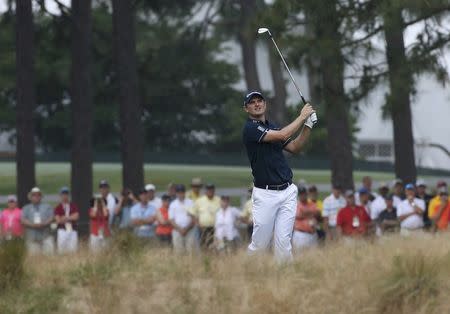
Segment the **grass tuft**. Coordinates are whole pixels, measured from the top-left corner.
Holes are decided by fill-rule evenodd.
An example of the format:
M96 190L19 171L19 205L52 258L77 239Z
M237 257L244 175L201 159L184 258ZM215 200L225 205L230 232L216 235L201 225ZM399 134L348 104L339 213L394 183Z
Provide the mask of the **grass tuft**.
M437 258L430 256L426 256L422 251L415 254L399 255L393 257L391 270L384 275L380 279L378 308L381 313L409 313L420 310L425 313L432 313L436 305L436 300L439 295L441 285L439 281L440 262Z
M5 241L0 244L0 293L1 293L8 289L13 288L18 288L23 281L25 275L25 271L24 264L26 253L25 242L21 239L14 239L9 241Z

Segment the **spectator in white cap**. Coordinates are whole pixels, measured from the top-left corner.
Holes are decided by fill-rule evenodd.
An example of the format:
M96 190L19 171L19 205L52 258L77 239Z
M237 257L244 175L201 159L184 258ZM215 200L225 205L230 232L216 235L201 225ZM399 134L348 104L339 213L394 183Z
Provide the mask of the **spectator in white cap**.
M162 202L161 198L156 196L155 191L156 193L156 188L154 184L147 184L145 187L146 192L147 190L148 203L154 207L156 209L157 209L161 208L162 204Z
M9 240L13 238L19 238L23 236L23 229L21 224L21 220L22 210L18 207L16 195L9 195L7 198L7 207L1 212L0 217L0 223L1 233L2 239Z
M78 232L77 223L79 219L79 210L77 205L70 201L70 193L69 188L63 187L60 191L61 202L55 207L54 212L55 218L57 225L57 247L58 253L65 253L76 252L78 247Z
M425 229L429 229L431 227L432 223L428 216L428 207L430 202L432 198L432 195L428 194L427 191L427 185L425 181L421 179L420 179L416 181L417 192L417 197L425 202L425 209L423 217L424 221L424 225Z
M424 225L423 220L423 215L425 208L425 202L415 196L415 186L411 183L405 185L406 199L402 201L397 209L397 215L400 221L401 225L401 234L407 236L412 234L416 234L421 233Z
M31 254L41 253L48 254L53 254L54 250L54 240L50 228L51 223L54 221L54 212L50 205L42 202L42 195L41 190L37 187L33 187L29 194L29 198L31 203L24 206L22 212L22 219L21 217L22 224L25 228L25 239L27 248Z
M201 195L201 190L203 186L202 179L198 177L196 177L191 180L191 190L187 192L186 197L190 199L195 202Z
M115 211L116 205L118 204L118 200L110 191L110 187L109 183L105 180L104 179L99 182L99 190L101 197L105 200L106 206L108 210L108 223L111 227L114 221L115 216L116 218Z

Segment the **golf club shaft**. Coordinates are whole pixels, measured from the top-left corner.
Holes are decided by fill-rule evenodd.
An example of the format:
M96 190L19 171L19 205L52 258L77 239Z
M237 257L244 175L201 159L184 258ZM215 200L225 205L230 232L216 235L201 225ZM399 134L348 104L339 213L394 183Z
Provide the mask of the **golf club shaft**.
M285 67L288 72L293 83L298 93L299 94L304 105L306 105L306 101L298 86L297 85L295 80L283 56L271 33L269 32L270 37L275 46L276 49L282 60ZM312 119L315 124L317 120L317 115L318 114L314 113L311 115L311 119Z
M284 58L273 37L274 36L270 36L272 41L274 44L278 53L280 56L282 60L284 65L287 70L294 85L302 100L303 104L306 104L306 102L303 95L300 90L296 83L294 78Z

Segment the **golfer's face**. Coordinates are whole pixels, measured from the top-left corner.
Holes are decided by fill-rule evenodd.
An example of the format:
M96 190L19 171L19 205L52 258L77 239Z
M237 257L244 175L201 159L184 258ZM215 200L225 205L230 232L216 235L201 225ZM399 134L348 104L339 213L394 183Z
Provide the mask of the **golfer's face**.
M248 113L252 116L257 116L262 115L265 113L266 109L266 101L259 97L253 97L245 107L246 112Z

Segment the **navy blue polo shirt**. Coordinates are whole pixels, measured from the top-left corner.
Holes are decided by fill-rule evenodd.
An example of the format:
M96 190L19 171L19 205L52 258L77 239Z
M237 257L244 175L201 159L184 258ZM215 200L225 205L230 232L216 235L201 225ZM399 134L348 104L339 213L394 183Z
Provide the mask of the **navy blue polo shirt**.
M283 149L290 142L290 138L285 142L263 142L263 139L269 130L280 130L280 128L268 121L264 122L258 120L248 119L243 130L243 140L251 166L255 186L278 185L285 183L292 180L293 174L283 153Z

